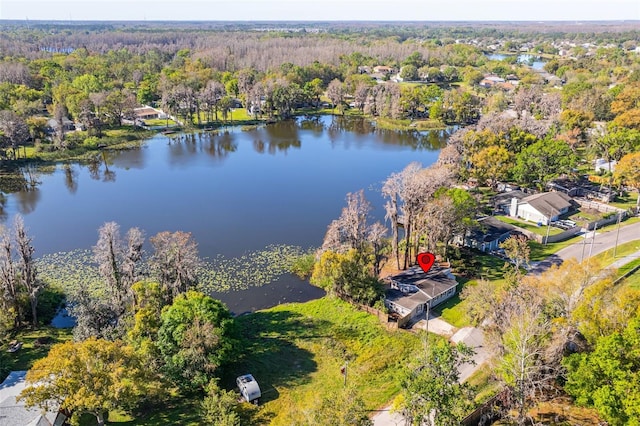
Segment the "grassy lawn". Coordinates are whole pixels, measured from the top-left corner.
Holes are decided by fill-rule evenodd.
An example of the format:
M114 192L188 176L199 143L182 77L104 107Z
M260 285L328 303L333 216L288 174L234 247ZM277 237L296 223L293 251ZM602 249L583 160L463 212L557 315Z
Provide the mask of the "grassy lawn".
M623 196L617 196L615 201L610 204L616 207L626 209L631 208L637 205L638 192L630 192Z
M344 378L340 372L340 367L348 360L348 384L355 387L363 397L365 410L377 409L386 404L400 391L401 369L421 346L421 340L418 335L404 331L388 332L374 316L358 310L346 303L332 298L325 298L302 304L287 304L237 318L238 325L243 334L242 351L238 356L237 362L226 370L227 374L223 383L229 388L235 387L234 378L248 372L256 377L262 390L261 409L272 418L272 425L288 425L305 420L300 408L317 406L321 398L333 395L343 389Z
M637 271L631 275L624 280L624 285L636 290L640 290L640 271Z
M151 127L162 126L167 126L172 127L177 125L179 124L170 119L148 119L144 120L146 125Z
M127 426L125 425L150 426L179 425L184 426L197 426L202 424L199 413L200 405L200 398L177 398L166 403L160 409L156 408L151 410L147 413L143 413L135 417L135 418L121 411L110 411L104 424L111 425ZM96 426L96 417L86 413L81 416L80 426Z
M547 236L547 226L538 226L535 224L510 217L504 216L495 216L495 218L503 222L514 225L542 236ZM555 235L559 234L563 232L563 230L552 226L549 229L549 235Z
M505 260L495 256L491 256L475 250L466 250L462 252L462 262L468 262L472 259L476 264L474 270L469 272L467 276L461 278L454 268L453 272L458 276L458 291L455 296L434 308L434 312L440 315L441 318L454 326L459 328L472 325L466 315L467 309L466 301L460 299L460 292L467 286L474 286L479 278L498 283L504 279L504 270ZM457 262L453 261L454 265Z
M636 240L630 242L618 245L615 258L613 257L614 252L614 248L609 249L595 256L594 257L600 261L603 266L607 266L615 261L640 250L640 240Z
M27 329L21 330L10 338L23 343L22 348L14 353L6 353L7 357L11 363L10 370L15 371L29 370L35 361L46 356L52 344L65 342L72 338L72 329L61 329L50 327L41 327L35 330ZM8 345L6 343L0 347L0 350L6 351ZM4 380L3 376L0 381Z
M487 366L487 368L480 368L468 378L467 383L473 387L476 393L475 403L482 404L499 392L501 386L493 377L492 369Z

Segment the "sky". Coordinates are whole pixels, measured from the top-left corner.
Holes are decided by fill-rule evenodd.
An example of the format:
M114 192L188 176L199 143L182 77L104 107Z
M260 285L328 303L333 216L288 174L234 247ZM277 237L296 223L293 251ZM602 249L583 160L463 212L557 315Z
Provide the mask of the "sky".
M274 0L53 0L0 0L0 19L80 21L87 20L139 20L236 21L463 21L582 21L605 20L640 20L640 0Z

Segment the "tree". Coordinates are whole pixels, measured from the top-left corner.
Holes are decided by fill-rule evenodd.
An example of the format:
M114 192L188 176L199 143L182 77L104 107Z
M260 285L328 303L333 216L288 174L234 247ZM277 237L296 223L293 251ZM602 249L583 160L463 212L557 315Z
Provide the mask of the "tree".
M202 414L201 415L202 420L208 425L215 426L241 426L241 419L237 411L237 397L235 393L230 391L226 391L220 388L215 380L211 380L206 389L206 395L201 405Z
M22 314L19 299L19 290L16 266L13 259L13 250L11 237L9 232L6 228L2 228L2 232L0 242L0 284L2 291L2 309L6 312L13 318L13 326L16 327L19 325Z
M483 149L477 153L471 156L471 160L472 166L471 173L480 183L487 182L491 187L495 187L499 181L506 178L513 164L513 160L512 156L505 147L493 145Z
M610 425L616 426L629 425L638 425L640 417L640 344L640 316L635 316L624 329L598 339L592 352L571 354L564 362L568 372L564 388L575 400L578 405L594 407Z
M183 293L196 286L197 280L197 271L201 263L198 253L197 243L193 239L191 233L179 231L173 233L165 231L157 234L149 239L155 251L154 252L150 261L152 271L154 272L160 283L163 287L166 297L171 300L179 294Z
M327 233L323 242L322 250L332 250L338 252L344 252L350 249L363 249L367 240L368 228L367 221L371 208L371 204L366 200L363 189L353 193L348 193L346 197L347 205L342 210L340 217L329 225Z
M363 409L364 402L355 389L351 387L338 390L324 397L309 409L304 411L305 425L323 425L346 426L369 426L374 425L367 415L367 411Z
M327 96L332 103L334 108L339 107L343 107L341 106L344 96L344 91L342 82L337 79L333 79L329 84L327 88Z
M87 412L95 416L99 425L104 425L105 412L116 408L130 411L146 399L152 399L162 394L163 389L153 372L146 369L139 358L131 348L120 343L91 338L81 342L71 341L53 346L46 357L35 362L26 377L26 387L18 397L24 400L27 406L38 406L44 408L55 402L64 411L73 415L73 419L77 421L82 413Z
M122 239L119 225L114 222L107 222L98 230L99 238L93 249L95 259L100 273L108 286L112 303L120 316L131 301L131 287L138 277L137 267L142 260L142 248L144 240L143 233L137 228L132 228L128 231L126 244Z
M519 425L525 424L527 408L536 395L548 385L551 377L555 377L554 372L546 365L545 352L551 333L551 326L546 318L542 315L544 306L535 289L524 285L520 285L509 292L505 297L501 305L496 307L496 315L493 328L490 332L489 339L496 348L497 356L495 370L499 378L511 391L514 396L513 404L516 409L516 418Z
M324 251L314 266L311 282L343 300L353 301L371 306L383 295L383 288L377 277L373 275L371 258L368 252L352 249L345 253L338 253L331 251Z
M37 278L37 270L34 261L33 255L35 250L32 244L32 237L27 235L23 219L19 214L15 219L14 224L16 243L16 248L18 255L18 267L20 283L25 289L30 302L32 318L32 323L35 328L38 325L37 318L38 295L45 289L45 283Z
M620 184L624 184L634 189L638 192L637 207L640 207L640 152L634 152L636 153L627 154L618 162L613 176L615 181Z
M445 340L439 339L430 341L424 357L420 357L420 364L407 371L404 379L402 395L396 402L398 410L402 412L408 424L418 426L425 425L432 426L439 425L448 426L459 425L470 407L471 395L471 390L468 385L459 383L459 367L463 364L471 361L472 350L463 345L453 346Z
M520 279L522 275L521 268L528 265L530 258L530 247L528 238L523 235L519 234L517 235L512 235L500 244L500 248L504 249L506 256L513 261L513 263L516 280Z
M17 149L28 141L30 137L29 127L25 121L14 112L4 110L6 111L0 111L0 147L5 148L12 148L13 158L17 158Z
M221 302L201 293L192 291L181 294L177 295L172 305L164 309L161 315L161 323L158 333L158 344L164 363L164 369L171 378L182 387L189 389L204 388L214 376L221 364L228 360L235 345L233 335L233 319L229 311Z
M534 184L540 188L544 188L549 181L561 175L571 173L577 162L577 157L566 144L560 144L551 139L545 139L537 142L529 146L516 156L516 163L513 169L514 176L518 182L525 184Z

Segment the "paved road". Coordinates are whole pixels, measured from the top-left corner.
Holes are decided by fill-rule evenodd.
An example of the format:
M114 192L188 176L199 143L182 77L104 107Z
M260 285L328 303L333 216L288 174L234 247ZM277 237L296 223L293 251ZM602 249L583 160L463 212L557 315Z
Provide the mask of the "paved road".
M538 274L548 269L551 265L560 264L564 261L569 259L574 258L580 261L603 252L615 246L616 240L617 230L615 229L602 233L596 231L594 236L594 232L589 232L583 234L584 240L560 250L543 261L533 264L530 273ZM635 240L640 240L640 222L629 225L621 226L618 238L618 245Z

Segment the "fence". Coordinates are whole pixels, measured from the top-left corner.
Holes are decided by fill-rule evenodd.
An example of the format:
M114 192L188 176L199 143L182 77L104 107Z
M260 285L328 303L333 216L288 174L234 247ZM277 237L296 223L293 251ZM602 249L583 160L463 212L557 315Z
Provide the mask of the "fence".
M563 241L572 237L579 233L581 230L581 228L576 226L570 229L554 235L549 235L548 239L547 237L514 225L515 229L526 236L530 239L535 241L541 244L552 243Z
M391 320L389 314L378 309L365 305L359 304L355 304L358 309L365 311L373 315L377 316L380 322L384 324L388 329L393 330L397 329L402 328L409 323L412 318L410 313L402 317L398 317L397 320Z
M576 198L575 201L582 207L588 209L596 210L603 213L624 213L627 212L623 209L619 208L606 204L594 201Z

